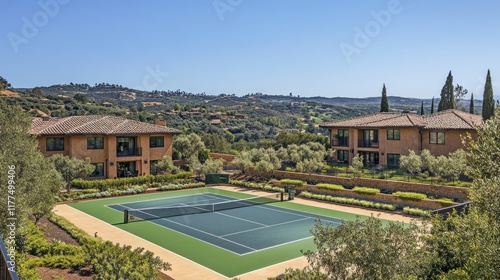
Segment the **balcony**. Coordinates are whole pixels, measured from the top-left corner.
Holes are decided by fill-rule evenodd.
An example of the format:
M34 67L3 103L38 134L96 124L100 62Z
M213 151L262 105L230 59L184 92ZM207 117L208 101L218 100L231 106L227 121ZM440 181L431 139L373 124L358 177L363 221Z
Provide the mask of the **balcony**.
M378 140L368 140L360 139L362 140L358 140L358 147L363 148L361 147L368 148L377 148L379 147L379 143Z
M349 139L347 138L342 138L338 139L333 139L331 144L332 148L333 146L337 146L348 147L349 145Z
M141 156L142 154L142 148L118 148L117 151L117 157L134 156Z

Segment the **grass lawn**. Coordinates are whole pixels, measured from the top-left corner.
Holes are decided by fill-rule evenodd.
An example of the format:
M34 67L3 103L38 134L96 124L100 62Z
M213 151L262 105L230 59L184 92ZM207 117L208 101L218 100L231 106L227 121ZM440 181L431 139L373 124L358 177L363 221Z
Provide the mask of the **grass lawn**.
M210 188L200 188L187 190L156 193L94 200L68 204L68 205L153 243L185 257L226 276L231 277L301 256L301 250L315 250L312 238L290 243L244 255L238 255L210 244L150 222L145 221L123 224L123 213L104 206L106 205L117 204L202 193L213 193L236 198L242 198L251 197L251 195ZM273 203L274 206L346 220L354 220L359 215L287 202Z

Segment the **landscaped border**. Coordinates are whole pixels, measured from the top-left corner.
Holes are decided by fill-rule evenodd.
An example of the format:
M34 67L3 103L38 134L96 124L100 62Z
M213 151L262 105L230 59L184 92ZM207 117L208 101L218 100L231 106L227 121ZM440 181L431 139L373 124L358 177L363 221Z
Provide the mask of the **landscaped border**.
M300 250L315 250L312 238L272 248L243 256L239 256L188 236L170 230L152 223L146 222L134 223L123 225L123 214L104 206L109 204L122 203L182 195L197 194L204 192L211 192L239 198L251 197L251 195L211 188L196 189L113 198L95 200L69 204L72 207L138 236L185 257L226 276L231 277L301 256ZM280 207L334 217L346 220L353 220L359 215L288 202L273 204Z

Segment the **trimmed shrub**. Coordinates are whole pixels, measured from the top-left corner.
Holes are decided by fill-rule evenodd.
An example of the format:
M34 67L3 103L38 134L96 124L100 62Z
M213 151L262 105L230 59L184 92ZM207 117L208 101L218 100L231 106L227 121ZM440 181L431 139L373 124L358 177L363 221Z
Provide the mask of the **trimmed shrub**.
M365 194L374 195L380 193L380 191L379 189L366 187L355 186L352 190L357 193L361 194Z
M121 178L115 179L92 180L74 179L71 183L74 188L87 189L97 189L102 192L111 189L126 189L134 185L141 185L155 183L165 183L172 182L178 179L185 179L189 178L192 174L192 172L180 172L176 174L151 175L134 177Z
M49 220L67 232L81 244L83 245L85 243L89 242L89 241L94 239L94 237L92 237L82 230L74 225L64 218L63 217L52 214L48 216Z
M453 200L449 198L441 198L439 199L435 199L435 201L440 203L443 206L451 206L455 204Z
M156 191L160 191L179 190L193 188L204 187L206 183L200 182L197 183L179 184L169 184L161 186L160 185L157 189L156 187Z
M316 188L320 189L335 190L342 190L345 188L341 185L333 184L321 183L316 185Z
M378 203L370 201L356 199L352 198L340 197L335 197L328 195L322 195L311 193L306 191L302 191L298 196L313 199L322 200L331 202L351 205L360 206L368 208L373 208L392 211L397 210L395 206L390 204Z
M304 181L291 179L281 179L280 181L282 185L293 185L297 187L300 187L304 185L305 183Z
M240 180L230 180L230 182L229 183L233 185L240 186L248 188L259 189L267 191L280 192L285 192L283 187L275 187L267 184L248 182Z
M393 196L401 198L401 199L418 201L423 199L427 199L427 195L426 194L410 192L399 192L399 191L392 194Z
M424 217L430 217L431 213L430 211L417 208L405 207L403 209L404 214L405 213L411 215L419 216Z

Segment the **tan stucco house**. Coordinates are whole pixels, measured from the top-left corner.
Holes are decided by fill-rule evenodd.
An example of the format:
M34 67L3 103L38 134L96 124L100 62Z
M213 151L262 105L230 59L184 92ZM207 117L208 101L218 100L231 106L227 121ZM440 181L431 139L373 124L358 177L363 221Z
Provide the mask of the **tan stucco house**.
M172 136L182 131L166 127L166 121L155 121L155 125L118 117L108 116L88 115L90 116L73 116L62 118L33 118L30 134L35 135L38 141L40 151L47 157L57 153L81 159L89 157L92 164L97 167L91 177L100 179L107 178L113 178L142 175L150 175L150 166L165 157L172 155Z
M398 167L400 155L408 155L410 149L418 153L426 148L435 156L446 155L463 147L462 138L469 134L474 138L478 136L474 126L482 124L482 116L471 114L456 110L447 110L441 112L425 115L419 115L412 113L401 113L395 112L379 113L320 125L320 127L328 128L332 149L336 149L335 158L338 162L350 164L356 154L362 155L365 165L382 165L390 167Z

